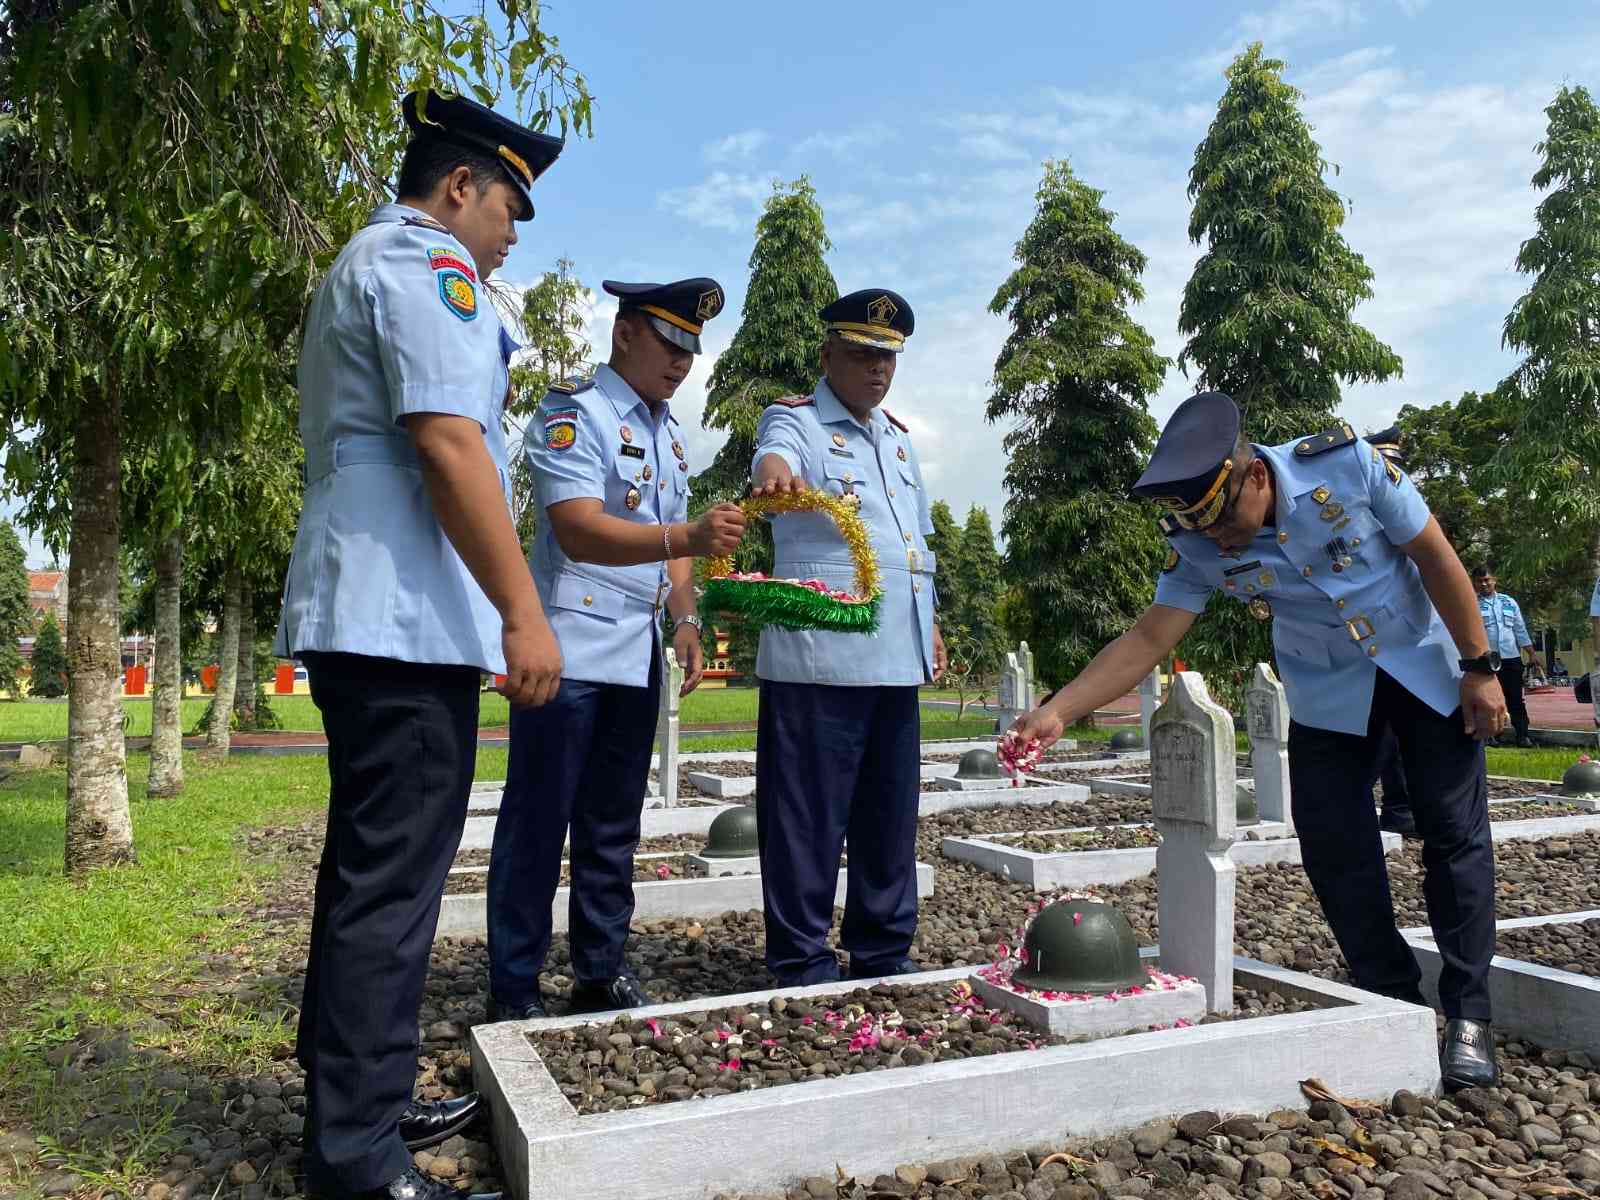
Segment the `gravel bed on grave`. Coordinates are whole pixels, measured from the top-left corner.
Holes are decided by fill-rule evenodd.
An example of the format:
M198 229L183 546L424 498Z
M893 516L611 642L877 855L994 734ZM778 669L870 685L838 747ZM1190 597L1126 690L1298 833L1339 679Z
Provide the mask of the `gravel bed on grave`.
M1098 749L1070 751L1047 751L1040 759L1040 763L1062 763L1086 761L1114 757L1116 753L1103 746ZM946 764L958 763L964 755L956 753L926 753L921 756L921 762Z
M1583 975L1600 977L1600 918L1571 923L1539 926L1498 932L1496 953L1525 962L1536 963Z
M706 845L706 834L679 834L654 836L641 839L636 850L636 854L666 853L671 854L699 853ZM492 853L491 849L459 850L453 863L453 867L488 867Z
M1087 1035L1051 1036L1031 1028L1013 1015L985 1007L964 983L931 985L887 984L812 1001L777 998L758 1008L722 1008L640 1022L623 1016L607 1024L528 1034L528 1039L576 1111L587 1114L710 1097L842 1076L1098 1040ZM1236 988L1236 1013L1207 1020L1243 1019L1311 1009L1313 1004Z
M1123 1195L1169 1200L1344 1200L1362 1190L1370 1200L1514 1200L1528 1181L1504 1172L1545 1168L1536 1178L1600 1195L1600 1139L1595 1120L1600 1074L1587 1057L1498 1038L1506 1087L1495 1093L1462 1093L1446 1104L1403 1095L1387 1113L1361 1118L1361 1136L1347 1113L1330 1105L1264 1116L1271 1130L1200 1114L1117 1138L1008 1149L1003 1156L908 1165L903 1176L858 1181L812 1180L792 1200L863 1199L871 1192L941 1200L1094 1200ZM241 850L252 862L277 865L279 873L228 915L261 923L268 935L254 961L198 946L194 962L206 992L244 1010L287 1019L285 1039L258 1073L225 1073L175 1064L163 1039L149 1052L136 1044L132 1062L147 1054L160 1074L148 1097L175 1114L173 1145L160 1151L140 1191L153 1198L158 1180L167 1200L205 1200L219 1193L242 1200L293 1194L304 1100L303 1074L290 1055L322 827L318 818L294 826L253 830ZM771 987L762 960L761 913L637 923L628 953L656 1001L689 1000ZM472 1087L467 1030L483 1016L488 964L482 938L444 940L433 947L419 1017L418 1094L426 1100L460 1095ZM993 961L996 941L1011 939L1037 897L1028 888L944 859L935 895L924 901L913 956L927 968ZM1342 980L1346 973L1302 870L1284 865L1238 871L1236 937L1240 952ZM1585 866L1600 854L1600 835L1497 845L1501 917L1600 909L1600 890ZM504 1184L484 1125L417 1156L418 1166L460 1190L492 1192ZM86 1027L48 1052L63 1081L128 1069L127 1039L114 1031ZM1402 925L1424 924L1419 843L1388 860ZM1124 910L1146 942L1157 933L1154 882L1140 880L1099 892ZM555 937L542 981L555 1013L562 1013L571 984L567 938ZM1312 1141L1360 1137L1378 1163L1349 1172L1331 1150ZM92 1124L129 1119L113 1109L66 1140L92 1144ZM1085 1160L1042 1162L1059 1150ZM1552 1121L1565 1138L1549 1142Z
M663 858L635 858L633 869L633 882L646 882L707 877L704 869L691 861L687 855L676 854ZM486 892L488 873L475 872L471 874L451 874L446 878L445 895L478 894ZM558 886L569 886L571 882L569 861L562 860ZM756 869L742 874L758 874Z
M1082 801L1057 801L1048 805L955 809L919 819L917 840L918 858L925 862L940 854L943 839L949 837L985 837L1001 833L1028 832L1084 826L1134 823L1151 820L1151 804L1149 798L1133 796L1094 796Z
M898 1196L916 1200L1101 1200L1118 1196L1154 1200L1299 1200L1512 1200L1516 1198L1600 1195L1600 1126L1595 1125L1600 1080L1587 1056L1501 1042L1503 1088L1467 1090L1441 1100L1402 1091L1375 1105L1317 1099L1307 1107L1252 1115L1199 1111L1146 1124L1118 1136L1012 1148L1002 1153L901 1164L891 1174L850 1179L838 1172L799 1181L787 1190L743 1196L715 1192L713 1200L874 1200Z
M1511 803L1491 805L1489 811L1491 821L1520 820L1570 816L1583 816L1592 815L1579 806L1563 802L1528 801L1523 803ZM1491 795L1491 799L1499 798Z
M1006 847L1038 853L1083 852L1156 847L1161 843L1160 833L1151 825L1110 825L1059 833L1032 833L1017 837L1005 837L997 840Z

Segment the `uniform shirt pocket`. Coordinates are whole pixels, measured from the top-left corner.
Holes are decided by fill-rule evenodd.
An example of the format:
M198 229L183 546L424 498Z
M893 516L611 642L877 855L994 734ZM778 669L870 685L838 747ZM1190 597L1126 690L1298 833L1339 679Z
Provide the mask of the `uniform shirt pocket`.
M554 589L553 604L556 608L583 614L615 624L622 617L625 606L625 598L623 594L587 579L567 574L558 580Z
M608 480L606 508L609 514L627 517L638 511L641 505L644 485L642 478L644 460L619 455L615 460ZM636 498L630 507L627 501L630 493Z
M1297 632L1279 624L1274 627L1274 647L1277 652L1314 665L1328 666L1331 661L1328 645L1325 639L1310 634Z
M863 489L865 482L858 467L850 462L831 462L823 463L823 472L825 479L825 489L829 494L837 496L851 493Z

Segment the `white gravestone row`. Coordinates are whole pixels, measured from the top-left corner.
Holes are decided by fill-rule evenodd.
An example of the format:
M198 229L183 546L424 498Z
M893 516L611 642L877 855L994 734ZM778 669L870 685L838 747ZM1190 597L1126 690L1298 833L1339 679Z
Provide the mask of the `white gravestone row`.
M1153 716L1161 702L1161 669L1157 667L1141 681L1138 689L1142 745L1147 751L1151 744L1151 724Z
M665 669L662 676L662 692L658 715L657 736L658 744L658 788L661 807L671 808L676 806L678 797L680 718L680 693L684 679L684 671L677 661L675 653L670 647L665 652Z
M1031 711L1040 701L1037 682L1035 657L1026 641L1020 641L1016 659L1022 672L1022 681L1026 687L1022 697L1025 711Z
M996 732L1003 733L1021 716L1030 711L1034 705L1031 676L1032 654L1024 641L1018 651L1008 652L1002 670L998 686L999 708L996 726Z
M1162 970L1195 977L1205 989L1209 1008L1217 1012L1232 1009L1233 949L1236 877L1229 851L1236 838L1236 779L1234 725L1229 713L1211 700L1200 673L1175 673L1166 700L1153 716L1151 750L1153 811L1161 839L1157 852L1159 942Z
M1293 835L1293 824L1287 742L1290 718L1285 690L1268 663L1258 663L1246 693L1247 726L1251 747L1252 770L1259 818L1264 821L1282 822L1286 828L1286 836Z

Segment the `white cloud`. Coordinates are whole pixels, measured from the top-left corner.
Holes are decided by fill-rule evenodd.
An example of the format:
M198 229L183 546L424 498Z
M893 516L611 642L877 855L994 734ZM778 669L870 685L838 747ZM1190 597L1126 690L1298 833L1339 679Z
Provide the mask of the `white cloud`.
M728 135L702 147L702 158L709 164L720 165L749 159L769 141L769 135L761 129L751 129Z
M890 143L903 134L883 123L870 123L851 130L817 133L801 140L793 147L792 156L803 158L825 154L842 159L850 158L865 151L875 149Z
M718 169L700 183L664 191L657 196L657 207L696 224L732 232L741 232L751 230L764 202L772 193L776 177L771 175L734 174Z

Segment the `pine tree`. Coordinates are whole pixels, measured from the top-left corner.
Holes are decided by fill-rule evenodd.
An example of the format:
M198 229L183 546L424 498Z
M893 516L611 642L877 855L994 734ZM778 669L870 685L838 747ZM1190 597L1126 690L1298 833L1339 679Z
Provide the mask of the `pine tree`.
M1351 317L1355 304L1372 296L1372 271L1344 240L1345 202L1323 180L1327 165L1298 106L1302 93L1282 80L1283 62L1265 57L1258 42L1240 54L1226 72L1228 86L1191 169L1189 237L1205 248L1184 291L1178 328L1190 338L1178 358L1179 368L1197 367L1199 386L1228 393L1240 407L1247 437L1261 444L1281 443L1334 425L1340 404L1340 382L1381 381L1402 374L1400 357ZM1252 664L1271 659L1269 624L1252 620L1240 604L1218 595L1187 636L1178 653L1206 675L1214 697L1237 708Z
M1007 499L1002 527L1007 545L1007 623L1035 649L1040 677L1058 684L1075 675L1104 644L1124 631L1149 601L1162 552L1153 509L1125 499L1153 445L1156 428L1145 407L1170 364L1127 310L1141 300L1145 256L1115 233L1100 192L1077 179L1065 163L1046 163L1033 219L1014 251L1018 266L997 292L989 309L1010 319L1013 328L996 363L987 419L1019 422L1005 440Z
M20 698L20 674L23 664L19 640L31 631L32 621L29 580L23 547L12 525L0 520L0 688L14 701Z
M60 628L52 611L46 615L36 635L31 660L30 695L44 698L59 698L67 693L68 666Z
M940 615L941 624L949 624L957 620L961 608L958 564L961 556L962 528L955 520L948 503L938 499L931 504L930 510L933 532L928 541L930 550L934 553L936 568L934 580Z
M1190 172L1190 240L1206 246L1185 289L1178 326L1190 338L1178 360L1179 368L1198 367L1200 386L1226 392L1239 404L1250 438L1274 445L1333 425L1340 402L1339 381L1381 381L1402 374L1401 359L1350 316L1357 302L1371 297L1373 273L1340 232L1346 213L1344 201L1324 182L1325 160L1297 106L1302 94L1282 79L1283 62L1264 58L1258 42L1240 54L1227 71L1228 86Z
M1515 432L1493 462L1492 480L1509 492L1526 498L1539 536L1518 539L1508 556L1524 571L1551 574L1575 558L1586 563L1583 584L1600 575L1600 319L1600 112L1585 87L1563 87L1546 111L1548 122L1545 139L1535 148L1543 159L1531 182L1546 194L1535 211L1536 231L1522 246L1515 265L1534 281L1505 319L1503 343L1524 357L1501 388L1520 417Z
M804 175L789 185L776 185L757 224L755 244L748 264L751 271L739 326L728 349L719 356L710 377L703 427L729 434L710 467L692 478L691 516L720 501L739 499L747 490L758 422L765 407L780 395L811 393L820 372L819 355L826 331L817 313L839 296L837 286L823 256L831 247L814 187ZM770 528L757 521L734 557L737 570L770 572L774 563ZM729 654L736 672L752 675L758 642L757 632L742 621L730 620Z
M956 566L959 601L957 620L973 643L973 666L978 676L986 676L998 670L1005 650L1002 633L997 616L997 607L1004 588L1002 561L995 545L991 519L986 509L974 505L970 509L962 534L960 555Z

